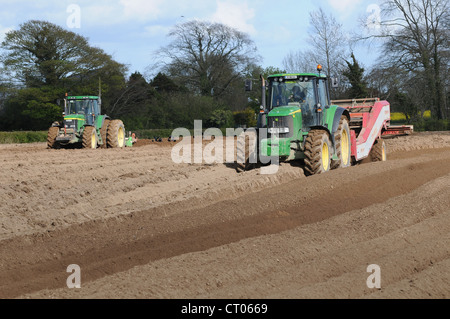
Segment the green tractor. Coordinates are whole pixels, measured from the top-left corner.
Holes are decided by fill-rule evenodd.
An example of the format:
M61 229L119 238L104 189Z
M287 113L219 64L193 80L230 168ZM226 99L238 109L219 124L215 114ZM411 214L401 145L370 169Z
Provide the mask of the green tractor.
M98 147L105 148L120 148L132 145L131 138L126 138L125 128L122 120L112 120L108 115L101 115L101 99L97 96L66 96L64 103L63 121L53 123L48 132L47 144L49 148L55 149L71 145L81 145L82 148L89 148L94 149Z
M267 81L261 76L262 98L261 107L256 129L248 129L238 137L236 170L240 172L251 169L259 164L263 164L286 161L303 160L306 175L312 175L322 173L337 167L347 167L351 165L350 115L348 109L331 104L327 75L320 74L321 68L317 67L320 73L277 74L269 76ZM247 90L252 87L247 81L246 86Z

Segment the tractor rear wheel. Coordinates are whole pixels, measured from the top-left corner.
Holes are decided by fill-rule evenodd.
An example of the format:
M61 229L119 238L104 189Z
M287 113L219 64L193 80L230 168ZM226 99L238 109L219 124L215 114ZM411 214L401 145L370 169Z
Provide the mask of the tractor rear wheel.
M383 139L379 138L380 139L377 139L372 148L370 155L371 160L375 162L378 161L386 161L386 147L385 142Z
M323 130L318 130L312 129L308 134L306 138L305 145L305 169L306 175L313 175L323 173L329 171L331 167L330 152L330 147L331 145L329 136L327 132Z
M338 160L332 161L331 168L334 169L341 167L349 167L351 164L351 145L349 124L348 120L346 116L341 116L338 128L335 134L335 138L336 148Z
M241 133L237 138L236 161L236 165L235 167L237 172L241 172L250 170L256 167L257 155L257 149L256 145L257 141L257 136L256 131L251 130Z
M98 139L95 127L91 126L86 126L83 133L82 140L82 146L83 148L87 148L96 149L98 144Z
M125 130L123 122L120 120L112 120L109 124L107 131L107 143L108 147L113 148L121 148L125 146Z
M110 121L109 119L105 119L101 128L100 131L101 138L103 143L101 146L101 148L106 148L108 147L107 140L107 130L110 123Z
M47 142L47 144L48 148L52 149L57 147L56 138L58 135L59 131L59 127L50 127L48 131Z

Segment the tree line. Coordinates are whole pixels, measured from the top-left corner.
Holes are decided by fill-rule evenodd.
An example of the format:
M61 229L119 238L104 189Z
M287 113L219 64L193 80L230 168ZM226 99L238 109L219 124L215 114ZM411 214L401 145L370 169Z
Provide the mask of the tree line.
M314 72L317 64L323 64L325 74L338 78L341 85L337 88L330 87L332 99L378 97L391 101L392 111L404 112L409 122L421 122L423 112L430 110L433 120L448 123L449 50L448 39L449 22L448 3L444 0L386 0L376 28L365 27L366 32L349 38L335 18L320 9L310 13L310 48L288 53L282 60L283 69L261 66L255 43L247 34L222 24L195 20L175 25L168 35L171 41L168 45L160 48L157 54L159 60L152 66L156 74L151 79L136 71L127 77L129 67L115 60L101 49L90 45L88 39L47 21L31 20L20 25L19 29L8 32L1 44L0 65L0 130L46 130L52 122L62 118L62 106L57 103L66 93L74 95L97 95L101 89L102 113L123 120L128 129L192 128L195 119L202 119L205 126L218 127L254 126L260 102L260 90L244 91L244 81L249 78L257 81L260 75L287 72ZM381 44L380 58L375 66L368 68L360 64L352 49L359 42L366 43L370 40Z

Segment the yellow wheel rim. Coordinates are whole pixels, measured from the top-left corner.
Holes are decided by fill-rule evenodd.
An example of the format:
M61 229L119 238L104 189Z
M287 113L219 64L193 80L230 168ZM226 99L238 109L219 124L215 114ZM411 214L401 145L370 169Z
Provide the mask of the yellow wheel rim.
M94 131L91 137L91 148L94 148L92 149L96 148L96 136L95 131Z
M329 148L327 143L325 142L323 143L322 152L322 164L324 171L328 171L329 167Z
M121 127L120 126L118 133L118 141L119 147L123 147L124 145L125 136L124 129Z
M349 161L349 142L348 135L346 130L343 130L341 138L341 146L342 164L347 165Z

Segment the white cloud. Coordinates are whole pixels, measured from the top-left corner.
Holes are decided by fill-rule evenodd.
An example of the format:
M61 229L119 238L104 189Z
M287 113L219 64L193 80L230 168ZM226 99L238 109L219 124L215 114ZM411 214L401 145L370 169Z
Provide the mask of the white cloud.
M90 0L79 0L77 3L81 10L81 24L89 26L110 26L132 21L135 22L144 22L153 21L161 17L165 5L164 0L113 0L115 1L98 0L94 1Z
M271 43L281 44L285 44L290 42L293 38L292 30L290 30L290 28L286 26L281 25L269 30L265 36L266 36L271 39Z
M114 6L110 6L103 4L93 4L91 5L81 6L81 25L83 26L87 25L88 26L110 26L122 21L122 18Z
M163 0L119 0L111 1L101 0L95 1L79 0L78 4L81 10L81 24L82 28L85 26L89 27L100 26L111 26L118 25L132 21L137 23L144 22L153 21L161 17L163 6ZM49 20L54 21L61 17L60 9L54 12L54 18Z
M140 20L152 20L156 18L160 15L161 11L161 7L165 1L161 0L120 0L120 4L123 6L124 12L123 10L124 15L128 18L134 18Z
M234 28L252 35L256 35L256 30L254 26L247 21L251 20L256 15L253 9L249 8L247 2L237 1L226 1L217 1L217 8L216 12L212 15L211 19L212 21L222 23Z
M340 21L344 21L350 19L354 14L356 10L360 11L363 6L363 1L368 1L366 0L328 0L328 2L333 10L331 10L331 11L335 17L336 16ZM369 2L377 2L377 0L369 0Z
M328 0L329 3L332 8L342 13L345 12L352 11L358 6L361 1L362 0Z
M0 44L2 43L5 38L6 33L8 33L8 32L13 30L13 28L11 27L2 27L0 24Z
M152 36L164 36L170 31L170 27L169 26L157 25L151 25L153 26L149 26L145 27L146 35Z

